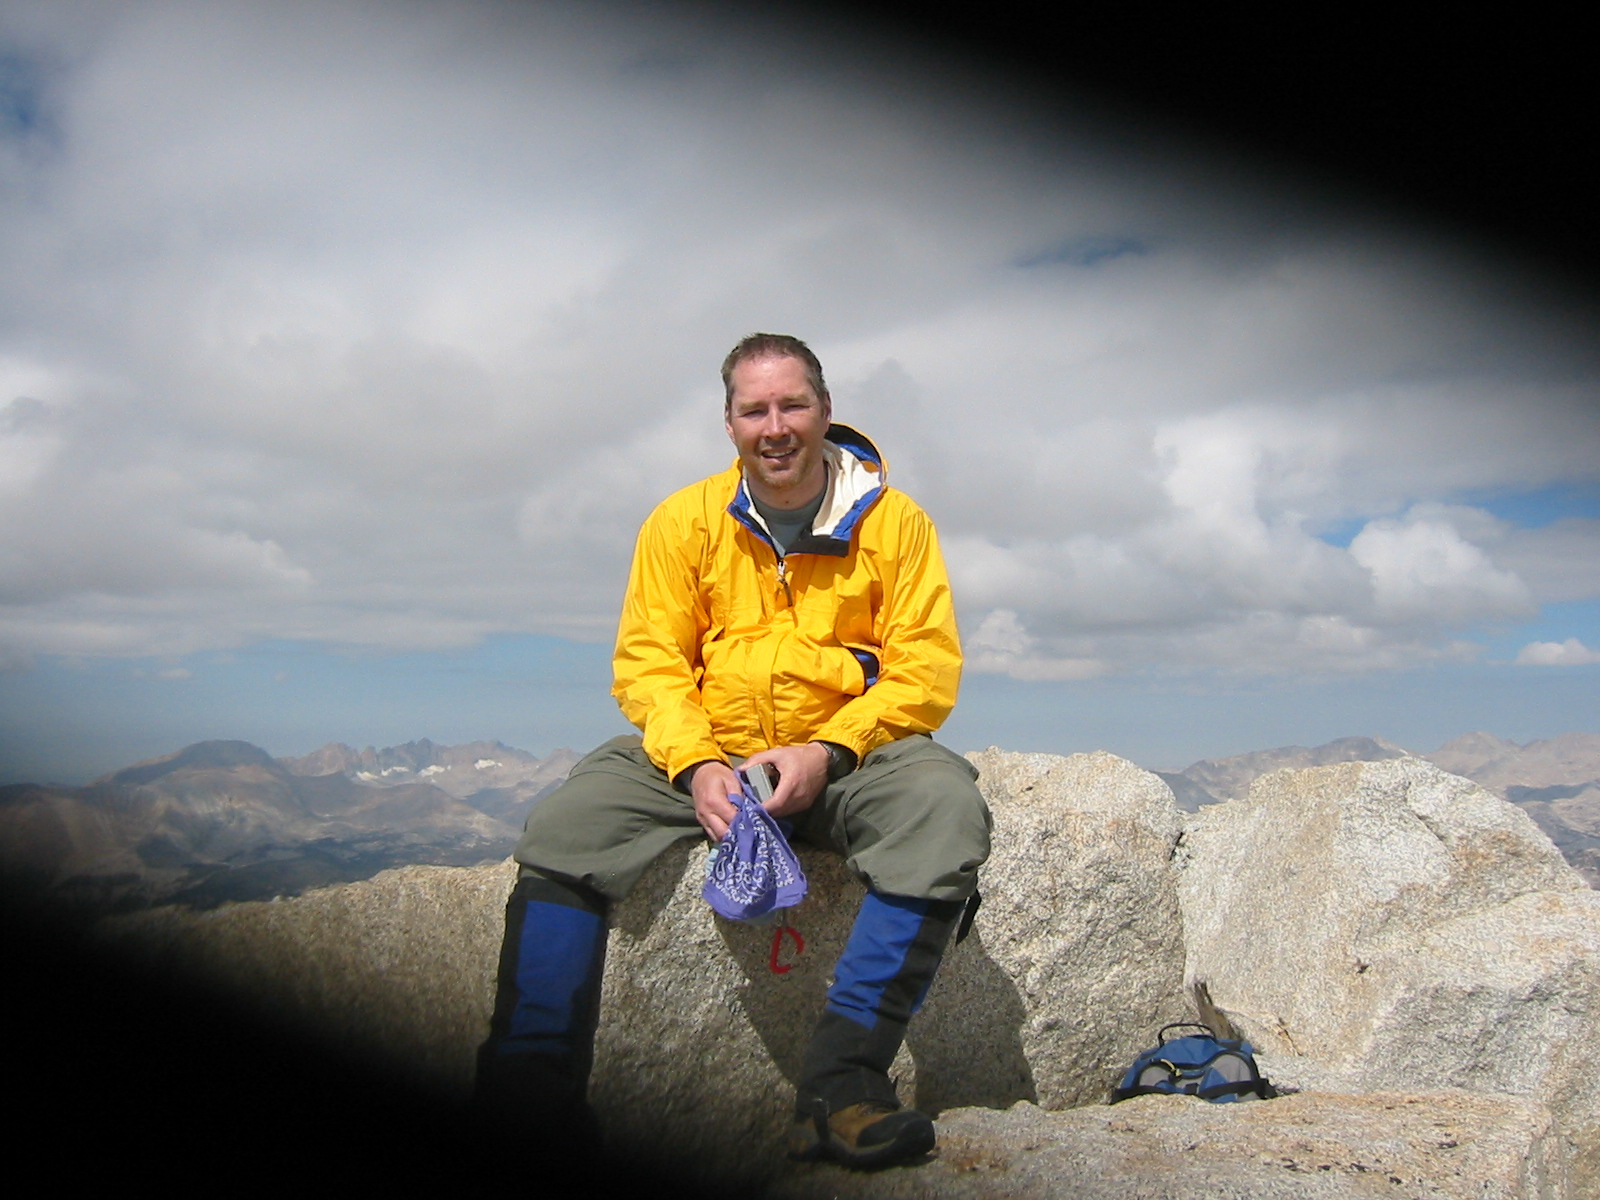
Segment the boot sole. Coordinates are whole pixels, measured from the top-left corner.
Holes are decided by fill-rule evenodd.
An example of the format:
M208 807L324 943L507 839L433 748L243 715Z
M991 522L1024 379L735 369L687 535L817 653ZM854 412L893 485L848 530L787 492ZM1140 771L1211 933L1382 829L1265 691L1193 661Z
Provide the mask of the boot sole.
M831 1161L852 1169L869 1170L903 1163L924 1157L933 1151L936 1143L936 1132L931 1122L914 1122L906 1125L887 1141L866 1147L852 1147L834 1135L824 1141L818 1140L812 1130L808 1143L790 1150L789 1157L796 1161Z

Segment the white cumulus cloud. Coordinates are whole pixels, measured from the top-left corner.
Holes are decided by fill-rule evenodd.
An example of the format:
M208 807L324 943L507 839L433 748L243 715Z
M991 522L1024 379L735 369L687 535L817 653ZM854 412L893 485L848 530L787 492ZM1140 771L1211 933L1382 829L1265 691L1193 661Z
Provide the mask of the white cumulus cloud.
M1600 472L1600 368L1590 314L1534 286L1501 287L1495 264L1277 179L1270 221L1260 209L1261 181L1203 165L1188 148L1085 110L1019 110L981 75L873 42L814 43L802 23L780 31L793 51L749 71L749 51L775 36L758 15L720 21L691 6L229 0L7 7L0 47L32 116L0 132L0 663L42 654L166 656L277 639L400 649L460 647L503 632L609 639L638 522L667 493L728 465L716 365L742 333L774 328L806 336L826 363L838 416L880 442L891 473L939 523L974 669L1049 680L1148 670L1363 671L1474 657L1483 625L1521 620L1542 604L1600 599L1600 522L1576 514L1528 528L1493 516L1487 496L1593 483Z
M1518 665L1547 666L1568 666L1600 663L1600 650L1591 649L1576 638L1569 638L1562 642L1531 642L1521 648L1515 660Z
M1430 619L1446 622L1528 616L1534 612L1530 591L1513 573L1496 568L1482 548L1465 539L1449 518L1416 509L1403 518L1370 521L1350 543L1350 556L1370 573L1377 619L1391 623Z

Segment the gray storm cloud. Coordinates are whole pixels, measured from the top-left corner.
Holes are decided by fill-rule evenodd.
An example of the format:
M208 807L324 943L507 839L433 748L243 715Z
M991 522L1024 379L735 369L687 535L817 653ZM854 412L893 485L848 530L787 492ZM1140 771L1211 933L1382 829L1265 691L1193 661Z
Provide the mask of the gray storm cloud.
M0 154L0 654L176 654L276 637L400 649L464 645L501 631L609 637L637 522L668 491L727 464L716 363L743 332L779 327L810 339L827 364L839 416L880 440L898 481L940 522L975 669L1063 680L1156 667L1280 672L1368 670L1477 655L1473 629L1600 594L1600 522L1578 518L1522 529L1470 497L1594 480L1600 460L1591 315L1464 248L1339 209L1283 179L1211 171L1151 132L1069 112L1049 119L949 64L898 59L869 42L828 54L794 31L712 27L697 8L343 2L0 6L0 58L10 75ZM1588 649L1543 642L1528 663L1584 662Z

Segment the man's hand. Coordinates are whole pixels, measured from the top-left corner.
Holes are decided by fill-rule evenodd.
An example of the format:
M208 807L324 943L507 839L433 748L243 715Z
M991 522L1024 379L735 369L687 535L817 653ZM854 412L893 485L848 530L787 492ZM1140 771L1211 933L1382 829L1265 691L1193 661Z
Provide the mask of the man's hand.
M690 785L697 819L713 842L720 842L737 810L728 797L741 793L741 783L733 770L725 763L713 760L702 763L695 769Z
M774 764L779 773L779 782L771 799L763 805L774 818L787 817L808 809L822 792L827 783L829 762L828 752L821 744L813 742L802 745L778 747L759 752L746 760L745 767L766 763Z

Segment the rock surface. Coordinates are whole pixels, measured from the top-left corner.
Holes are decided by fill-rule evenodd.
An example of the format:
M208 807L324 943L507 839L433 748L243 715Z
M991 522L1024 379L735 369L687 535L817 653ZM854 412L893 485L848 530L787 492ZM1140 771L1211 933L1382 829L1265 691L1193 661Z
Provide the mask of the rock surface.
M1574 732L1522 745L1480 731L1453 740L1432 753L1416 755L1456 775L1470 779L1493 794L1517 804L1529 814L1591 887L1600 888L1600 734ZM1349 737L1311 748L1292 746L1193 763L1181 772L1157 772L1172 790L1180 808L1191 813L1224 799L1244 799L1255 779L1270 772L1354 761L1378 762L1406 756L1411 753L1380 738Z
M1527 1099L1448 1092L1422 1098L1411 1095L1297 1095L1271 1102L1220 1106L1182 1097L1143 1097L1117 1105L1048 1112L1023 1103L1006 1112L965 1108L943 1114L937 1158L917 1167L864 1176L829 1165L796 1168L767 1192L769 1200L1051 1200L1327 1200L1442 1198L1458 1200L1556 1200L1569 1194L1548 1112Z
M1214 997L1264 1052L1303 1057L1358 1090L1459 1088L1542 1098L1554 1111L1577 1177L1597 1180L1595 1153L1600 1116L1589 1070L1600 1045L1600 902L1524 812L1419 758L1276 773L1257 780L1247 799L1216 806L1191 822L1184 839L1183 903L1189 975L1208 980Z
M772 930L718 921L699 898L704 852L688 844L663 857L614 915L593 1099L616 1143L704 1179L779 1196L1370 1196L1577 1197L1595 1194L1596 1116L1582 1069L1600 1047L1600 902L1520 810L1416 758L1283 772L1258 780L1248 798L1211 806L1187 823L1157 777L1107 754L1055 757L988 751L972 756L996 816L996 852L983 873L984 902L971 938L950 952L897 1067L903 1098L940 1115L941 1155L925 1165L868 1176L784 1163L781 1154L797 1062L861 892L834 855L802 848L813 896L792 917L807 946L784 975L771 972ZM361 1043L444 1092L463 1096L491 1003L502 906L515 871L504 864L477 869L411 867L285 902L234 905L207 914L165 910L116 920L107 929L174 965L196 962L347 1044ZM1163 1022L1185 1019L1184 972L1209 979L1215 997L1261 1046L1268 1075L1307 1090L1273 1102L1219 1106L1155 1097L1108 1108L1096 1102Z
M983 873L984 900L971 937L949 952L895 1069L904 1100L933 1113L954 1106L1006 1107L1022 1099L1054 1109L1103 1100L1121 1069L1163 1022L1182 1018L1182 934L1172 853L1181 827L1170 793L1152 775L1112 755L1017 755L992 750L973 756L995 818L994 852ZM812 896L792 916L807 946L786 975L770 971L772 930L716 920L700 897L704 853L685 847L666 856L615 915L607 966L593 1102L624 1141L684 1168L762 1177L779 1172L801 1054L863 891L832 853L801 850Z
M1287 769L1300 769L1356 761L1383 761L1407 756L1410 752L1381 738L1359 737L1344 737L1316 747L1290 746L1252 752L1224 759L1199 761L1184 769L1178 777L1199 788L1217 801L1246 797L1255 778L1270 772Z
M203 912L169 906L112 919L102 925L107 938L137 949L165 975L193 975L202 984L217 984L273 1019L301 1026L309 1039L337 1044L349 1052L365 1053L386 1070L430 1090L464 1098L471 1088L474 1050L484 1037L492 999L505 900L515 879L515 865L508 862L469 868L411 866L382 872L373 879L310 892L292 900L234 904Z

